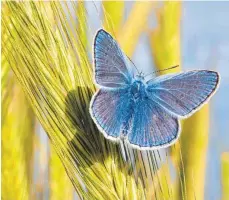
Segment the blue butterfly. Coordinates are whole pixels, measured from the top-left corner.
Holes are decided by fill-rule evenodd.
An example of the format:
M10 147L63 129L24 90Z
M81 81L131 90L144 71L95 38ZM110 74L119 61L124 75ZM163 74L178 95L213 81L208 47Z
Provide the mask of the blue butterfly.
M205 70L197 70L186 72L163 75L147 81L141 73L134 77L134 70L133 65L128 58L122 51L117 43L108 32L100 29L95 36L94 47L95 81L99 88L92 98L90 104L90 112L91 116L98 128L104 135L108 139L117 141L123 139L132 146L139 149L157 149L163 147L167 147L173 144L178 138L181 131L180 124L178 119L188 117L198 110L204 103L206 103L216 90L219 82L219 75L217 72Z

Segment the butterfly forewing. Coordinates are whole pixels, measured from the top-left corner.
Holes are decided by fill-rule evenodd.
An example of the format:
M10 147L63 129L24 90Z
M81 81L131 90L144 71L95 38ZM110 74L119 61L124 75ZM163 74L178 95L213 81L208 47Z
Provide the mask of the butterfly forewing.
M94 47L95 72L95 79L97 84L104 87L114 88L118 88L125 87L130 84L133 77L131 70L132 69L128 69L128 60L126 56L122 52L117 43L112 37L111 35L103 30L99 30L95 38Z
M179 117L187 117L198 109L202 104L206 102L216 89L219 81L219 77L217 72L204 70L197 70L181 73L164 75L148 81L147 85L147 91L150 98L168 111L175 115Z

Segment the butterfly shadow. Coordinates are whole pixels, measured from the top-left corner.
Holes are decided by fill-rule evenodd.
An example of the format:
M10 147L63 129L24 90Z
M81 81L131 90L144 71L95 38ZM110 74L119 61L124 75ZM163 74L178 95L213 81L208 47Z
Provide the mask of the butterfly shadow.
M82 155L84 159L84 163L86 163L89 167L97 163L105 163L108 158L114 158L118 167L119 167L121 171L124 165L128 165L128 163L125 163L120 147L120 143L114 142L104 138L103 134L99 131L97 127L94 123L90 115L89 111L89 107L90 101L92 97L93 92L90 88L86 87L77 87L76 89L69 91L67 95L65 100L66 104L66 112L67 116L66 117L70 118L74 130L74 137L68 142L70 154L73 155L74 160L76 164L80 167L81 163L77 160L77 154Z

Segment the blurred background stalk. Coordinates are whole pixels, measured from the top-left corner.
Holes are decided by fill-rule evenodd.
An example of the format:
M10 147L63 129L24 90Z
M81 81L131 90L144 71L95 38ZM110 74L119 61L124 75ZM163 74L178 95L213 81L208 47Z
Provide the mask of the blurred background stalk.
M49 163L49 175L50 195L50 200L61 200L65 199L68 200L73 199L74 189L70 180L66 173L66 171L63 165L60 160L59 156L56 153L52 146L51 147Z
M151 31L150 36L151 48L154 61L156 68L160 69L160 70L168 68L172 66L179 65L179 67L166 71L162 72L162 74L175 72L180 71L181 67L180 51L180 26L181 6L181 2L164 2L160 9L156 10L157 24L156 28Z
M125 52L130 58L134 52L137 43L141 33L146 30L147 26L148 26L147 22L149 17L152 13L154 9L157 4L157 2L151 1L144 2L139 1L135 2L130 12L126 21L119 31L117 37L117 39L124 53Z
M180 167L181 171L180 173L182 177L183 186L186 191L185 195L188 197L186 198L192 200L196 199L200 199L200 200L204 199L205 172L206 170L206 157L208 144L209 130L209 105L207 104L196 113L188 119L184 121L183 125L183 129L180 141L180 148L181 149L177 148L177 154L179 154L183 157L180 159ZM180 189L177 191L179 194L182 189L182 184L178 183ZM182 163L182 158L184 159ZM181 154L182 151L182 156Z
M22 89L17 80L10 67L8 52L12 50L9 40L9 36L6 29L2 25L2 39L1 44L5 49L4 53L2 53L1 62L2 72L1 76L2 86L1 90L2 98L1 106L2 110L1 127L2 133L1 131L2 159L1 157L2 165L1 178L2 184L2 199L30 199L30 193L33 187L32 182L33 153L34 118L34 115L30 107ZM7 8L3 5L1 10L2 14L8 14Z
M222 193L222 200L228 200L229 198L229 152L224 152L223 154L222 152L221 161L221 177Z
M112 34L114 38L115 38L123 24L124 16L124 11L125 5L124 1L103 1L102 3L103 15L104 13L103 25L106 31L107 31Z
M11 98L9 105L6 105L4 100L2 103L2 108L6 110L5 114L1 117L5 119L2 125L2 140L1 138L2 146L2 199L30 199L30 192L32 188L32 180L33 152L33 145L34 123L34 117L32 112L22 90L14 78L12 76L9 78L15 82L9 87L4 88L10 91L7 98Z
M2 109L4 109L4 115L2 115L2 140L1 138L2 146L2 197L5 199L16 199L16 197L20 197L25 199L29 199L30 188L32 181L31 166L32 168L33 142L33 116L23 92L14 77L12 72L8 72L12 75L7 77L11 80L9 80L6 87L2 89L3 100L2 103Z

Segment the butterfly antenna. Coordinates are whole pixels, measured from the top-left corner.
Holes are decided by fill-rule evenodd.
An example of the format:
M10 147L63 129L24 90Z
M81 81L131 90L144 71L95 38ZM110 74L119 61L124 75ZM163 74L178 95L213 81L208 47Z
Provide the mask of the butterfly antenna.
M179 65L175 65L177 66L172 66L172 67L161 70L158 70L153 72L146 75L145 76L145 77L152 74L159 72L165 71L179 67Z
M136 69L138 73L139 75L140 73L138 69L132 60L127 56L128 58L134 66Z

